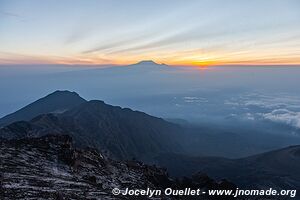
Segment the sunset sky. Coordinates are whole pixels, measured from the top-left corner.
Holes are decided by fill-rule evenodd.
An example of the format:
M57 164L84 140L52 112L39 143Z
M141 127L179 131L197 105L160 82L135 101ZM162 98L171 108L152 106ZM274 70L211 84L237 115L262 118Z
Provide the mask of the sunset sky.
M201 0L190 1L176 0L147 1L137 0L71 0L28 0L24 1L10 0L0 0L0 64L126 64L133 63L143 60L151 60L172 65L196 65L251 64L300 64L300 0L274 0L270 1L252 0L231 0L227 1Z

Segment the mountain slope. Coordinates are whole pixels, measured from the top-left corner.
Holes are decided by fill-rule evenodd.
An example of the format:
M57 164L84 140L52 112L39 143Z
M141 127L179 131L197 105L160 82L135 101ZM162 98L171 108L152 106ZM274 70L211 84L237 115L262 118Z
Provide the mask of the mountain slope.
M49 114L41 115L28 122L21 121L8 125L0 130L0 137L10 139L28 137L37 137L48 134L68 134L73 137L77 146L91 146L99 149L103 152L117 159L131 159L136 158L145 161L151 161L153 156L163 153L183 153L178 140L179 136L182 132L181 127L177 125L167 122L162 119L151 116L144 113L121 107L108 105L101 101L93 100L81 104L72 109L60 114Z
M0 127L17 121L26 120L30 120L35 117L41 114L49 113L54 112L62 112L87 101L80 97L77 93L68 91L56 91L30 104L11 114L7 115L0 119Z
M40 138L29 138L17 140L4 140L0 141L0 199L58 199L56 200L68 199L133 199L131 195L122 196L122 195L115 196L111 193L113 188L126 189L158 189L162 190L167 187L180 189L189 188L196 189L200 188L204 190L211 189L236 189L235 185L225 180L218 183L204 174L199 174L190 179L185 179L182 181L175 181L169 178L165 170L152 166L148 166L140 162L125 162L115 161L105 157L94 149L75 149L72 144L72 138L66 135L48 135ZM182 199L182 196L176 197L162 195L149 198L146 196L137 196L134 199ZM197 197L194 199L212 199L203 194L201 197ZM220 196L213 199L240 199ZM190 200L195 198L188 197Z
M89 135L92 140L97 141L98 145L106 148L114 155L119 155L119 158L130 158L135 157L144 160L151 154L156 154L160 152L180 152L181 149L179 143L176 139L181 133L181 128L175 124L169 123L159 118L154 117L138 111L133 111L127 108L122 109L121 107L108 105L101 101L93 100L95 101L90 101L64 113L63 113L61 118L64 124L71 124L79 129L78 133L84 135Z
M72 138L64 135L57 136L53 135L40 138L29 138L20 140L4 141L0 142L0 162L1 164L0 199L117 199L111 192L113 188L125 188L123 187L137 188L142 185L146 185L152 188L160 188L171 183L164 170L147 166L137 163L123 163L110 160L105 158L99 153L92 149L75 149L72 145ZM121 199L130 199L130 197Z
M218 179L225 178L241 186L252 188L260 188L269 187L285 189L288 188L292 189L295 188L300 188L300 145L296 146L293 146L253 156L239 159L229 159L217 157L190 157L182 155L177 155L171 154L161 155L156 158L158 163L162 166L168 168L171 175L178 176L190 176L197 172L205 172L211 177Z

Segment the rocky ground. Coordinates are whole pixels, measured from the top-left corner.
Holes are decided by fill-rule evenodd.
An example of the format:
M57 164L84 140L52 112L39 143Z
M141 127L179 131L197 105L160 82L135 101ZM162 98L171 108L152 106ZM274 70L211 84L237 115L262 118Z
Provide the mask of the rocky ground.
M224 188L233 187L235 186L225 181L218 183L204 175L200 175L196 176L192 179L185 179L178 181L170 179L165 170L152 166L145 165L142 163L133 161L127 162L114 161L104 157L97 151L93 149L88 149L80 150L73 147L71 137L64 135L50 135L39 138L31 138L16 140L0 140L0 199L60 199L133 199L129 197L119 196L114 196L111 192L113 188L144 188L159 189L167 187L196 187L207 188L211 187ZM158 197L164 199L169 199L166 197ZM201 199L207 199L204 195Z
M33 199L37 198L54 199L56 198L61 199L114 199L115 197L111 195L111 190L116 187L118 188L133 187L131 188L146 187L156 188L155 184L158 182L163 183L169 181L164 171L153 167L148 167L135 163L124 163L106 160L96 151L92 149L82 150L76 150L72 148L71 138L68 136L48 136L43 138L18 140L2 142L0 152L1 172L1 186L2 188L1 199Z

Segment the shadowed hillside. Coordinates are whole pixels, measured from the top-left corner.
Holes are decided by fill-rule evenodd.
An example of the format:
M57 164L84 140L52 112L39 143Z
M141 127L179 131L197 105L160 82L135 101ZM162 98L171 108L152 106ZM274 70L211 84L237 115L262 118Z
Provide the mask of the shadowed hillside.
M40 115L29 121L21 121L13 123L1 129L0 130L0 137L9 138L37 137L49 134L68 134L73 137L77 146L89 146L97 148L106 154L118 159L131 159L135 158L140 160L151 161L152 157L162 153L183 152L178 139L182 131L180 126L167 122L162 119L154 117L138 111L132 111L131 109L108 105L101 101L93 100L81 104L65 112Z
M56 91L30 104L11 114L7 115L0 119L0 127L14 122L17 121L26 120L24 121L30 120L38 115L43 114L55 112L63 112L86 101L77 94L78 93L67 91Z

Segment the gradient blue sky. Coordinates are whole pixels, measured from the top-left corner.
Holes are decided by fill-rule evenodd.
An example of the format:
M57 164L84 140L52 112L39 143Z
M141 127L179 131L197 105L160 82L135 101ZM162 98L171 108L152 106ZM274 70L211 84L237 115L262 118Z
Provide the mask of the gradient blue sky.
M226 1L216 0L179 1L173 0L150 1L142 0L47 0L0 0L0 64L7 64L56 63L69 64L125 64L150 59L161 63L181 65L240 64L300 64L300 0L230 0Z

